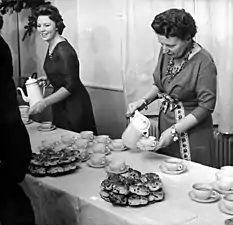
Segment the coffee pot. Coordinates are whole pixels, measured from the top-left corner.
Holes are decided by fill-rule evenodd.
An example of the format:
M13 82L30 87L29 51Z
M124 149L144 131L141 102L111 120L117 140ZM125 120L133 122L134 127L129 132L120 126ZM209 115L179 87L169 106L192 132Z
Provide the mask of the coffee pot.
M29 102L30 107L36 103L37 102L43 99L43 95L40 87L38 83L37 79L30 77L29 77L25 84L27 93L27 96L25 95L23 89L19 87L16 89L19 90L21 93L22 97L25 102Z
M137 143L143 136L147 136L149 135L150 121L147 117L142 114L137 110L136 110L133 116L130 117L130 122L125 130L122 135L123 144L129 148L136 148L137 144Z

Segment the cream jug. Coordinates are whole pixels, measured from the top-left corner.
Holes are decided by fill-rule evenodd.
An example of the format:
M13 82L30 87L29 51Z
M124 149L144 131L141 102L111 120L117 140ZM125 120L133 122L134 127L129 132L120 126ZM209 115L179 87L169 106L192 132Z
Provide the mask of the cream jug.
M25 84L26 85L27 95L27 97L24 93L22 89L23 88L18 87L17 90L19 90L21 93L22 97L25 102L29 102L30 107L42 99L43 99L43 96L37 80L31 77L29 77Z
M122 135L123 144L129 148L136 148L137 141L138 142L141 138L143 136L148 136L149 126L150 128L150 123L149 119L138 111L136 109L134 116L132 117L130 117L130 122L127 127L123 134Z

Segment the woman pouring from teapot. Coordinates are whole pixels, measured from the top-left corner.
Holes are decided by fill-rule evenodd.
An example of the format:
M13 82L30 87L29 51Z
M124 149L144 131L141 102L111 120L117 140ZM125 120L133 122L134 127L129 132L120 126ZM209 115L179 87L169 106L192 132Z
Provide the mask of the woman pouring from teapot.
M96 135L96 127L90 97L79 76L79 61L76 53L74 49L65 38L61 35L65 27L62 17L58 9L54 6L50 4L45 4L37 9L34 14L37 21L37 29L44 41L48 43L48 48L44 64L44 69L46 76L38 79L42 85L47 85L49 82L53 87L53 93L34 104L30 109L30 114L36 114L42 112L47 106L51 105L52 107L53 124L61 128L78 132L86 130L93 131Z
M192 16L183 9L169 9L155 16L151 25L156 34L161 47L156 68L153 75L154 79L154 83L150 91L141 99L129 104L128 109L128 113L133 113L138 109L145 107L152 102L159 98L162 99L159 116L159 136L158 153L193 161L207 165L213 165L211 154L211 149L213 146L213 128L212 113L215 107L216 101L216 78L217 72L216 67L211 55L199 44L193 40L197 32L195 21Z

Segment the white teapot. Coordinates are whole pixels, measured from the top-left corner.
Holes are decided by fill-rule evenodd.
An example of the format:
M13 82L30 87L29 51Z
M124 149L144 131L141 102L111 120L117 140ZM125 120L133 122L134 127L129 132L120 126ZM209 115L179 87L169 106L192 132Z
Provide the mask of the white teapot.
M142 114L137 110L136 109L134 116L132 117L130 117L130 122L125 130L122 135L123 144L129 148L136 148L137 144L137 143L141 138L143 136L148 136L148 134L150 126L150 122L148 118Z
M27 95L27 97L24 93L22 89L23 88L18 87L17 90L19 90L21 93L22 97L25 102L29 102L30 107L42 99L43 99L43 95L39 85L37 79L35 79L31 77L29 77L25 84L26 85Z

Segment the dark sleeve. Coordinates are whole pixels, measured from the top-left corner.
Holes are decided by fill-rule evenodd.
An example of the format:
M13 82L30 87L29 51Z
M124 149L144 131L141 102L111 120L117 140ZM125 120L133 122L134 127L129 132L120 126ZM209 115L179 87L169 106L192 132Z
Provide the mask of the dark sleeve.
M207 115L213 112L215 107L216 101L216 92L217 86L216 82L217 78L217 70L215 65L213 62L209 62L208 64L204 66L204 68L200 70L197 81L196 90L198 102L198 107L193 110L192 113L197 119L199 121L203 120Z
M80 80L79 79L79 63L77 55L75 51L71 46L67 45L60 45L57 52L59 59L59 64L58 62L59 72L60 74L63 79L62 84L63 87L67 89L70 93L74 92L75 88L77 88L77 84Z

